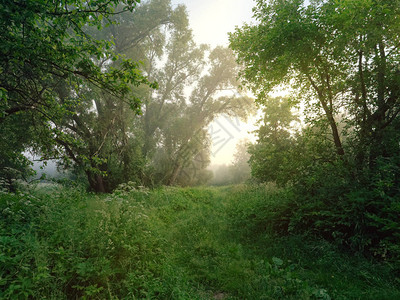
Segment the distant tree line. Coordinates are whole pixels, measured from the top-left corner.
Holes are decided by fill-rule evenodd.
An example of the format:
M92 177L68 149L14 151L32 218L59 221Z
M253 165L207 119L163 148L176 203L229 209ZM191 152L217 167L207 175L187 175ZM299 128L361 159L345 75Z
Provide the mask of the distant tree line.
M238 141L235 151L233 155L233 160L229 165L225 164L211 166L213 174L213 178L209 182L209 184L218 186L225 185L231 185L236 184L249 183L251 178L251 169L249 164L250 156L248 148L251 144L247 138Z

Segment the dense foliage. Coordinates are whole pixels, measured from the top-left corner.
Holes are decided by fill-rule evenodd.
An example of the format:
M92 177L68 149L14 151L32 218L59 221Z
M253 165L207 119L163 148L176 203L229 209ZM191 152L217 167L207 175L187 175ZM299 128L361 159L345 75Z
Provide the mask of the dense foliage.
M291 159L296 159L291 152L297 136L297 131L295 126L297 118L291 110L293 105L289 99L278 97L268 99L263 105L263 117L258 123L259 127L256 132L258 138L257 142L248 148L250 155L249 160L252 176L259 181L264 182L276 182L280 184L284 184L291 180L294 167Z
M0 60L0 153L1 161L0 180L6 180L10 189L14 189L10 177L17 172L13 179L23 176L28 164L21 153L28 148L41 154L46 159L67 156L75 160L86 160L85 170L95 158L73 150L69 145L80 143L71 138L62 128L65 118L70 118L73 113L76 117L82 104L92 101L93 97L86 96L83 91L90 91L93 95L100 89L105 93L117 97L119 101L126 101L135 109L139 108L140 101L136 98L128 95L132 87L143 83L152 86L142 74L134 62L120 58L115 52L112 42L95 38L86 31L93 27L99 28L110 23L110 16L124 12L128 13L134 9L137 1L107 1L103 0L83 1L38 1L3 1L0 5L0 35L2 42ZM119 66L114 66L108 63L119 59ZM103 65L97 62L102 61Z
M259 0L253 13L258 24L240 27L230 36L231 46L244 68L240 75L257 96L258 102L265 105L264 123L257 132L260 140L250 149L253 174L262 181L274 181L291 186L296 191L291 203L293 211L290 216L290 232L298 232L321 236L358 250L369 250L370 254L386 259L398 260L400 252L398 246L400 235L399 211L400 191L400 116L400 75L398 67L400 52L398 41L400 36L400 1L314 1L307 5L304 1L269 1ZM299 103L304 115L305 127L296 138L287 131L290 112L281 101L278 107L275 98L268 97L268 93L290 84L291 90L290 103ZM274 107L281 110L275 116Z
M165 188L149 191L145 189L137 190L128 185L123 185L112 194L106 195L87 194L78 188L70 189L52 185L37 188L34 192L14 194L2 194L0 200L0 211L2 215L0 230L0 299L30 298L41 299L124 299L128 298L145 299L358 299L397 299L400 294L400 287L393 274L390 263L385 265L373 263L361 257L354 257L338 250L326 242L306 241L300 237L283 238L276 235L276 231L281 229L282 219L291 211L287 199L290 194L270 186L237 187L214 189L208 188Z

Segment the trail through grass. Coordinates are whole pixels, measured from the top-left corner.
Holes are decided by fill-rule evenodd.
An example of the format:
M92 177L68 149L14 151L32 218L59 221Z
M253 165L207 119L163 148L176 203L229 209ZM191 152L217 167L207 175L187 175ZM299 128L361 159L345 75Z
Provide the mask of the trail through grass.
M300 236L278 236L273 232L278 212L285 212L285 192L272 187L255 187L234 186L218 188L163 188L151 191L118 191L111 195L100 196L67 189L42 190L20 195L1 195L0 206L3 216L0 231L0 262L0 297L7 299L17 298L86 299L400 299L399 281L388 263L369 260L360 256L355 256L324 241L304 239ZM280 226L286 226L283 219Z

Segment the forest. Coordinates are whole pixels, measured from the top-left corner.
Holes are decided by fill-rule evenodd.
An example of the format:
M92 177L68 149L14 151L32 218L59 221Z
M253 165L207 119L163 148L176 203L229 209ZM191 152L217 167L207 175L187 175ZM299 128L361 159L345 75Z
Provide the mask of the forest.
M187 7L163 0L8 0L0 4L0 299L400 299L400 0L254 0L252 23L242 24L229 33L229 46L212 46L195 42ZM210 168L212 138L208 128L220 116L243 120L257 116L256 141L243 140L238 143L231 165ZM57 164L57 177L33 168L34 162L44 168L51 162Z

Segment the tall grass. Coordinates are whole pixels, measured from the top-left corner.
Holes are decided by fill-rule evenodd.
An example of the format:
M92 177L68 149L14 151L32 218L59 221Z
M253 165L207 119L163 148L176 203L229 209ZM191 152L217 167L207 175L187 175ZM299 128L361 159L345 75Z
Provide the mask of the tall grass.
M290 191L278 189L274 186L203 188L162 188L154 190L131 190L127 188L117 190L114 194L101 196L55 185L25 193L0 195L0 299L32 298L39 299L263 299L391 299L400 298L398 281L390 273L390 266L371 262L362 257L354 257L339 250L329 243L320 241L307 241L298 236L280 236L281 232L287 232L287 215L290 211Z

